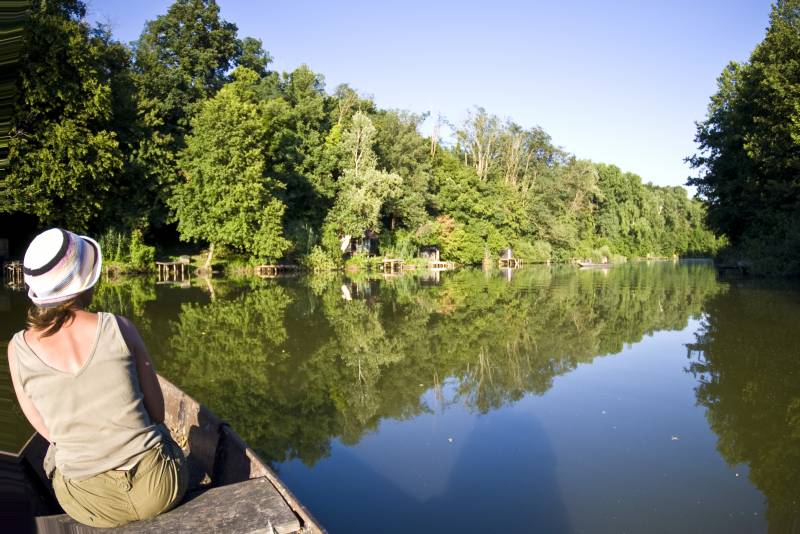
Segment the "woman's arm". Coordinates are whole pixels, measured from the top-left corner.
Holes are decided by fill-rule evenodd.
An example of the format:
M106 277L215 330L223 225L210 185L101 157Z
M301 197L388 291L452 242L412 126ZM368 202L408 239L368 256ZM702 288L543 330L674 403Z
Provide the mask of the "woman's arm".
M124 340L135 359L140 385L144 399L144 404L153 422L159 424L164 422L165 412L164 399L152 361L141 337L134 324L125 317L115 316Z
M35 430L49 442L50 440L50 435L42 417L32 402L25 393L19 380L19 375L16 360L13 349L13 344L9 343L7 351L8 360L12 383L18 402L24 414Z

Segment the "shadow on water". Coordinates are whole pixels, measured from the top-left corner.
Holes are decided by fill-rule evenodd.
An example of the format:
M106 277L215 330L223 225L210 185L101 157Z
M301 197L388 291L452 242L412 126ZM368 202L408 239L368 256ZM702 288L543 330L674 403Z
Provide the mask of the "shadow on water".
M428 505L430 515L441 518L437 531L484 532L571 532L568 513L563 503L555 474L556 462L550 442L541 425L531 416L505 411L496 417L480 417L466 444L462 449L445 494ZM451 510L453 514L442 514L441 509Z
M449 476L436 487L435 494L415 494L414 487L402 482L382 465L376 466L360 457L359 448L336 450L336 461L322 463L313 471L298 465L286 466L286 479L297 483L300 497L317 515L323 523L343 532L509 532L572 532L568 512L564 506L555 473L555 456L546 433L536 419L528 415L505 412L498 417L477 417L473 428L467 437L447 446L449 454L457 456L448 468ZM392 448L404 445L382 443L378 446ZM352 503L358 503L358 512L353 514ZM414 471L416 465L399 468ZM314 491L305 491L314 485Z

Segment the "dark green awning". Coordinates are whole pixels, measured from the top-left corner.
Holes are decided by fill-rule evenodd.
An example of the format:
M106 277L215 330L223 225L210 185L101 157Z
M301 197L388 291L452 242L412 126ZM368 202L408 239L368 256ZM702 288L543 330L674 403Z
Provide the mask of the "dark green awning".
M24 26L30 14L30 0L0 0L0 176L4 173L8 163L9 134L16 90L16 83L19 67L19 61L22 51Z

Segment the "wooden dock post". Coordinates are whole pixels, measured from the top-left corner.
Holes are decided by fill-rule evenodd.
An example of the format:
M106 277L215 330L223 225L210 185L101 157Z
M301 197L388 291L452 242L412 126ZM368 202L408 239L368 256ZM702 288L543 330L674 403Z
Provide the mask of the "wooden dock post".
M178 261L168 262L156 262L156 266L158 271L157 276L157 283L184 282L190 279L190 258L187 256L181 256Z
M382 261L382 271L385 273L390 273L401 272L403 269L404 260L400 259L388 258L384 258Z
M255 274L263 278L275 278L280 272L295 271L299 270L298 265L288 264L263 264L255 267Z
M24 281L23 266L21 261L16 260L4 263L3 276L6 284L13 287L17 287L24 286Z

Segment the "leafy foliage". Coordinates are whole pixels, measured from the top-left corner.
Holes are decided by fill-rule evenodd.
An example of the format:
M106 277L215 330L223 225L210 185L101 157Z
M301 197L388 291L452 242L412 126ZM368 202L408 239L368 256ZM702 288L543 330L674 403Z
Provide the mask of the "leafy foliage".
M148 216L161 224L167 217L166 200L175 177L178 152L184 147L184 138L190 128L191 120L203 101L213 96L226 82L226 73L241 55L241 44L236 37L237 27L219 18L219 6L211 0L175 0L166 13L147 23L134 49L135 59L134 68L136 85L138 92L138 112L144 128L136 155L138 164L146 175L151 197L155 204ZM250 42L248 59L255 52Z
M266 162L262 147L267 143L268 131L264 108L255 99L256 73L242 67L236 70L234 81L228 84L213 98L205 102L192 123L193 129L187 140L187 147L180 157L179 165L186 178L176 186L170 202L175 211L179 231L184 239L199 240L230 246L251 253L255 256L270 259L279 258L288 247L288 242L282 235L281 219L286 205L275 195L283 184L265 175Z
M270 72L271 57L257 38L238 38L236 26L220 18L219 6L211 0L176 0L163 15L148 23L132 49L114 41L107 29L88 30L80 0L38 1L27 32L28 46L18 108L10 174L0 188L1 209L35 214L42 224L60 224L81 231L142 230L148 238L169 238L171 221L182 239L206 245L221 244L257 259L302 258L316 250L309 264L342 266L341 237L377 236L385 251L412 260L421 246L439 245L444 259L475 264L511 245L528 261L573 261L605 246L612 255L647 257L714 252L721 244L704 226L705 209L681 188L655 187L615 167L581 160L556 147L541 127L526 128L476 107L454 131L455 145L441 143L438 128L444 120L438 116L432 137L424 138L418 130L427 116L379 108L345 84L326 93L324 77L304 64L288 73ZM778 82L792 72L771 70L769 54L764 53L762 78ZM752 153L767 154L770 142L752 133ZM739 95L739 70L733 69L729 86ZM784 172L778 157L770 157L770 172ZM792 44L791 37L776 37L774 47ZM712 203L711 220L721 216Z
M116 133L112 128L113 110L111 81L113 74L103 69L106 56L111 53L109 43L91 31L82 20L85 11L82 3L77 1L51 2L38 1L33 4L30 20L25 30L19 96L12 124L12 139L10 145L10 172L0 184L0 211L21 211L35 215L46 225L63 225L78 231L85 231L100 218L109 204L114 204L114 188L121 176L124 163Z
M376 170L377 164L373 146L376 131L370 119L363 112L357 112L353 117L351 127L343 133L341 144L348 155L348 165L338 183L338 191L335 202L328 215L327 223L341 234L362 235L367 230L374 230L378 228L380 215L385 202L395 194L402 181L399 175Z
M109 229L102 235L98 241L102 251L105 263L123 264L127 269L142 273L154 270L155 252L155 247L145 244L141 230L136 229L127 234L114 230Z
M711 99L706 120L698 124L696 139L701 151L688 159L700 174L688 181L695 186L708 203L708 219L712 227L729 238L736 256L748 258L764 271L800 274L800 183L797 178L800 167L800 32L800 2L796 0L779 0L773 7L766 36L753 52L748 63L730 63L718 78L718 91Z

